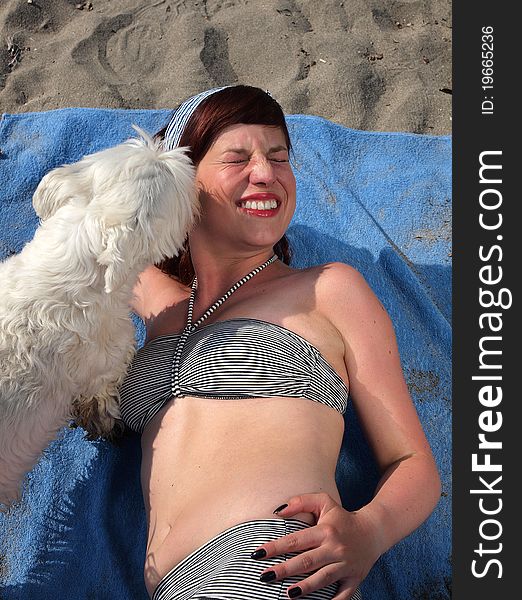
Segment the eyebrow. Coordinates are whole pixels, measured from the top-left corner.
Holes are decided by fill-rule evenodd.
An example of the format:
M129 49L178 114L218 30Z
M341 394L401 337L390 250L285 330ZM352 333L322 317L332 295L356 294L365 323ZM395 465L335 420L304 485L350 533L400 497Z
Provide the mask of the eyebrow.
M247 153L247 150L243 148L227 148L223 150L223 153L229 152L238 153L238 154L243 153ZM267 153L271 153L281 151L288 151L287 147L283 145L278 145L280 146L275 146L270 148Z

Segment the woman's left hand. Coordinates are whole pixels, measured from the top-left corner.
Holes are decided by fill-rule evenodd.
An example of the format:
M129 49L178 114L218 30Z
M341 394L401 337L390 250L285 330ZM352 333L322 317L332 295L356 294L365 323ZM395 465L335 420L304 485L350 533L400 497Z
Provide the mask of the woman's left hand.
M287 518L302 512L313 513L316 519L316 525L284 536L259 546L256 550L265 549L267 558L291 552L300 552L300 554L270 568L264 572L274 571L276 576L272 581L303 573L313 573L288 589L289 597L304 596L337 581L341 584L333 600L348 600L368 573L381 553L376 527L364 511L347 511L326 493L310 493L292 497L286 501L288 506L277 511L277 515ZM296 591L290 596L292 590Z

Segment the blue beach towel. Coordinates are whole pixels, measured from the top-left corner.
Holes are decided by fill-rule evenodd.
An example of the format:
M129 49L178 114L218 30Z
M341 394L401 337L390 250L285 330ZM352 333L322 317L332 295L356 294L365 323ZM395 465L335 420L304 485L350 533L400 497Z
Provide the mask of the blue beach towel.
M443 494L435 511L420 528L381 557L361 587L366 599L450 599L451 581L451 295L451 137L355 131L316 117L293 115L287 118L293 142L298 196L297 212L288 233L298 268L335 260L354 265L364 276L389 313L394 323L406 379L442 476ZM27 492L18 508L0 517L0 599L5 600L147 600L142 574L146 539L145 516L139 481L140 439L132 434L115 447L105 442L86 442L80 429L64 430L30 474ZM18 252L32 237L38 222L31 205L32 194L42 176L50 169L134 136L132 122L153 133L162 127L170 112L162 110L63 109L49 112L2 116L0 127L0 260ZM370 500L379 475L352 408L345 414L346 430L336 476L344 507L352 510ZM136 319L138 344L143 344L144 326Z

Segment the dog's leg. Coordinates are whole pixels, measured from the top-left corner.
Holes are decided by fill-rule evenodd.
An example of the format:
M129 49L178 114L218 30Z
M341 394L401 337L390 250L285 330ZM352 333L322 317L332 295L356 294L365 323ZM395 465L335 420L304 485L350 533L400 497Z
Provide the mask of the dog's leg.
M60 429L67 424L68 415L67 400L51 397L51 401L42 399L35 394L20 401L21 391L15 403L9 404L12 409L3 409L0 421L0 506L8 507L15 502L20 499L22 485L26 475L37 463L46 447L55 439ZM9 405L4 399L0 399L3 407Z

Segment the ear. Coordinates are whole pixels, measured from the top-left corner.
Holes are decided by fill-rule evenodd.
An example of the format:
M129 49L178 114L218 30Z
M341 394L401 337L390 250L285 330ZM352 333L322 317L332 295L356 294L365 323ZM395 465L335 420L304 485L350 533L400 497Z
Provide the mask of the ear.
M98 257L97 262L102 265L106 266L104 278L105 282L105 292L109 294L117 290L123 286L134 269L134 263L133 256L137 251L136 245L139 241L130 227L123 225L115 225L107 229L103 235L104 239L103 243L104 249Z
M37 215L43 220L47 219L55 214L57 210L66 204L73 197L78 196L77 169L74 165L66 165L54 169L45 175L42 179L34 192L32 201L33 207Z

